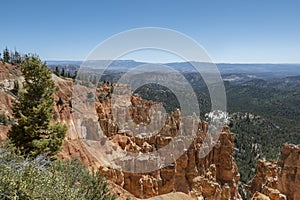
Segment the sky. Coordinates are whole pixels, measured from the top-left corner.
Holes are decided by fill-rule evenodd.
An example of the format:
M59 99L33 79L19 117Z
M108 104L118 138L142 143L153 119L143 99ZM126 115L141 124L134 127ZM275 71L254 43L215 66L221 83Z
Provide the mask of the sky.
M133 28L152 27L160 27L174 30L184 34L198 42L206 51L214 63L300 63L300 1L294 0L251 0L246 1L240 0L192 0L188 1L168 0L110 0L104 1L96 0L92 1L58 0L21 0L9 1L0 1L1 14L0 45L1 50L7 47L13 50L15 48L23 53L31 52L39 54L43 60L84 60L97 45L114 35ZM169 62L176 61L176 57L169 56L164 53L154 54L147 52L141 53L134 53L125 57L143 61Z

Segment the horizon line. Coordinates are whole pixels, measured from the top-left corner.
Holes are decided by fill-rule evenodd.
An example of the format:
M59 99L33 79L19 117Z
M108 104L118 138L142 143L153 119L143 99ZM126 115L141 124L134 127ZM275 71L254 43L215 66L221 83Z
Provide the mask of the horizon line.
M147 63L156 64L161 64L180 63L184 63L195 62L204 63L223 64L262 64L267 64L274 65L278 64L295 65L299 65L300 63L300 62L261 62L228 62L220 61L222 62L217 62L191 61L179 61L161 62L153 62L145 61L130 59L118 59L114 61L130 61ZM103 60L89 60L65 59L48 59L43 59L43 61L50 62L76 62L95 61L112 61L111 59Z

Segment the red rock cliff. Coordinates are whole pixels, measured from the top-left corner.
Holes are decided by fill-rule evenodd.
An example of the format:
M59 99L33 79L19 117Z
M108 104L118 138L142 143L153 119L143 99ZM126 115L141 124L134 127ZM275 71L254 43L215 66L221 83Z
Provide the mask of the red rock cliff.
M234 134L226 127L222 128L218 142L208 154L203 158L198 154L203 153L198 149L202 144L207 133L208 125L204 122L191 121L191 119L182 118L179 110L175 111L166 118L165 124L160 124L162 127L159 132L152 136L142 138L138 136L133 137L134 133L130 134L126 133L126 127L119 127L114 120L110 95L111 91L111 86L106 84L97 90L96 95L101 97L101 102L96 99L95 106L99 124L108 140L114 144L113 148L120 148L125 151L137 153L145 153L154 151L168 144L176 136L181 142L180 137L185 137L184 133L179 133L179 124L183 121L187 123L198 123L198 129L195 138L191 138L190 145L185 147L185 151L172 165L147 173L132 173L113 169L106 165L102 160L96 159L99 155L110 154L113 149L109 149L101 150L95 154L91 155L79 138L86 137L94 141L101 146L105 142L98 138L96 130L89 130L88 137L83 133L78 133L74 128L74 120L69 113L75 112L66 105L71 96L70 83L57 79L60 91L56 98L58 102L58 96L63 99L64 105L56 105L56 112L59 113L59 119L65 122L69 127L68 136L64 144L64 149L60 156L66 158L76 156L81 158L88 165L98 166L100 171L108 176L110 180L121 186L135 196L141 198L147 198L172 192L183 192L195 197L202 197L205 199L241 199L237 187L239 176L238 170L232 155L234 138ZM147 123L151 122L150 115L156 114L156 117L164 117L157 110L161 109L162 105L151 101L142 100L138 95L134 95L129 98L132 105L129 111L124 111L122 107L118 108L114 116L124 115L128 113L135 123ZM134 167L139 168L144 168L158 163L155 159L140 159ZM85 121L85 127L91 127L95 120ZM154 106L155 113L149 109ZM130 157L127 162L131 162ZM83 88L88 93L89 91Z
M249 186L249 190L252 195L257 191L267 196L272 200L286 200L284 199L292 200L296 200L300 199L300 146L291 144L285 144L282 149L281 156L277 162L275 161L267 162L269 161L259 161L256 170L256 174L254 178L250 181Z

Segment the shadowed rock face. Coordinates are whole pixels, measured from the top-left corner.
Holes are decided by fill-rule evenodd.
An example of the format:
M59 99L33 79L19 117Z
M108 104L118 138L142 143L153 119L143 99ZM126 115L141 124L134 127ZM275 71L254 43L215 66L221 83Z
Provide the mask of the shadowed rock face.
M113 111L112 109L111 94L112 90L110 85L106 84L96 90L96 97L94 102L94 107L97 114L97 120L84 120L81 122L82 126L89 127L85 132L78 132L72 113L76 111L66 104L71 100L72 94L72 83L65 80L56 79L56 83L60 88L59 92L55 96L56 101L60 97L64 100L64 105L56 105L55 112L59 113L59 120L67 124L69 128L67 137L64 143L63 150L59 155L63 158L78 157L88 166L92 166L96 167L112 181L139 198L147 198L163 194L174 192L182 192L190 195L196 198L201 197L205 199L242 199L238 193L237 185L239 178L238 170L232 155L234 139L234 136L226 126L221 131L219 139L210 152L206 152L209 144L204 143L204 140L207 135L208 125L206 122L201 122L189 117L182 117L180 111L176 110L171 114L166 116L161 113L162 104L150 101L143 100L139 95L133 95L127 99L131 105L127 110L121 105L127 105L126 99L122 99L122 94L116 93L119 107ZM97 159L101 155L106 156L116 149L120 149L129 152L146 154L162 148L171 142L176 142L185 151L173 163L160 169L145 173L132 173L120 170L113 169L108 166L101 160ZM130 132L131 121L125 123L121 120L129 116L135 124L146 124L155 123L152 128L158 131L146 136L137 135L134 133ZM133 162L132 158L128 157L126 166L133 169L143 169L157 165L159 157L145 157ZM112 142L114 148L110 149L100 150L96 156L91 153L79 138L83 138L98 146L104 145L108 141ZM96 135L98 130L92 127L94 122L98 122L101 129L107 137L106 139L100 138ZM192 130L196 123L197 127L193 137L187 139L186 132ZM120 117L118 122L126 125L121 127L114 119L115 116ZM153 120L153 116L162 120ZM83 91L89 92L86 88L82 88ZM204 153L208 155L204 157L200 155ZM185 124L181 130L180 126L181 124ZM202 145L207 147L201 150ZM170 155L177 154L172 151ZM101 99L97 97L100 93ZM134 166L129 164L134 162Z
M208 128L206 122L199 122L199 128L197 134L184 154L175 161L173 165L145 174L135 174L111 169L92 156L80 139L80 134L74 128L74 120L72 115L73 109L66 104L71 100L72 94L72 81L57 79L57 84L60 89L55 96L57 102L59 96L62 97L65 105L55 105L55 112L59 113L59 120L66 123L69 128L68 135L65 141L63 150L60 154L62 158L79 157L86 165L98 167L100 171L104 173L115 183L119 185L137 197L144 198L155 196L172 192L183 192L194 197L202 197L205 199L240 199L237 189L237 185L239 178L238 171L233 157L232 156L234 136L228 128L223 128L222 132L217 143L211 152L203 158L199 158L199 148L203 143ZM300 165L299 152L300 146L285 144L282 150L282 154L278 162L259 161L256 170L256 175L249 184L249 190L253 199L290 200L295 200L300 199L299 167ZM136 137L126 134L126 130L119 128L112 115L111 102L109 97L112 90L110 85L104 85L96 91L101 92L106 96L101 102L96 100L95 107L98 117L98 123L105 134L117 147L130 152L140 152L145 153L154 151L168 144L173 136L177 136L179 123L184 122L185 118L181 117L178 111L167 117L164 125L158 124L156 126L162 126L160 132L153 137L142 138ZM130 96L131 102L134 106L127 112L135 121L135 123L149 123L151 113L150 106L154 107L157 110L161 109L161 104L141 99L138 95ZM143 160L138 167L144 167L149 164L149 160ZM121 107L117 113L122 119L125 114ZM97 133L88 136L93 140L97 140ZM86 127L95 122L85 120ZM155 117L163 117L161 113ZM87 90L83 86L82 90ZM106 141L100 141L101 144Z
M115 192L122 194L122 198L129 196L134 199L130 193L137 197L146 198L169 193L178 192L164 197L175 199L184 193L194 198L225 200L226 199L241 199L238 193L237 186L239 175L232 153L233 149L234 136L227 127L223 128L217 143L210 152L205 152L209 148L204 148L204 152L208 154L204 157L200 155L204 153L199 147L208 147L204 139L207 135L208 125L204 122L194 121L190 118L182 116L178 110L174 111L171 115L165 116L160 112L162 104L141 99L139 95L132 95L127 102L121 96L117 96L119 107L112 111L111 94L112 90L111 85L105 84L96 90L95 100L88 102L89 106L94 108L95 118L87 118L81 121L81 126L86 127L83 131L77 130L74 115L77 109L83 109L78 105L72 105L73 96L73 81L69 79L62 79L53 75L55 82L59 89L55 94L54 118L68 126L68 131L63 146L63 150L59 155L62 159L78 158L89 167L94 167L104 174L115 184L120 186L114 188ZM278 162L259 161L256 171L256 175L249 184L250 191L254 199L287 199L295 200L300 199L299 166L299 146L291 145L284 145L281 157ZM131 173L113 169L97 158L107 155L116 149L120 149L129 152L147 154L164 147L174 140L185 149L184 153L170 165L148 173ZM1 75L0 80L8 86L0 92L0 110L4 111L8 116L12 116L11 107L15 97L5 91L11 89L14 80L22 81L20 70L14 66L0 64ZM154 118L161 118L165 120L157 120L152 128L159 127L158 131L146 137L138 135L129 131L131 124L122 121L126 116L130 117L135 124L150 124ZM114 146L110 149L102 149L97 156L93 155L82 139L94 142L100 147L110 140ZM130 167L145 168L158 163L154 158L139 159L135 166ZM187 143L180 139L186 137L186 132L193 129L193 123L197 123L197 130ZM10 126L0 126L0 137L5 139ZM85 100L87 95L91 90L83 86L79 90L86 95L77 97ZM125 94L128 89L125 85L122 90L113 92L117 95ZM98 134L99 130L95 124L99 126L107 138L100 138ZM133 105L127 110L122 107L129 103ZM115 120L116 116L120 119L119 123L126 125L121 127ZM186 124L181 131L180 124ZM59 103L59 97L63 102ZM170 151L170 155L176 153ZM11 73L12 70L17 72Z
M300 146L294 145L285 144L283 147L281 156L278 162L279 169L278 180L279 183L278 188L282 193L286 195L289 200L296 200L300 199L300 156L299 158L300 152Z
M289 144L285 144L282 149L281 157L277 162L275 161L268 162L259 160L256 170L256 174L254 178L249 182L249 190L252 195L257 191L262 193L267 196L272 200L276 200L278 199L282 200L286 199L291 200L296 200L300 199L300 146Z
M256 169L256 174L254 178L249 182L249 191L251 196L253 196L253 199L260 199L268 198L272 200L285 200L286 196L279 191L278 188L279 183L278 180L278 167L275 161L271 161L271 162L259 160Z
M234 136L227 127L223 128L217 143L210 152L206 152L210 144L206 144L204 139L207 135L208 126L206 122L200 122L194 119L187 117L183 117L178 110L165 117L160 111L163 104L150 101L146 101L137 95L133 95L129 97L129 102L132 106L127 110L121 106L129 103L120 96L118 105L121 105L115 109L116 113L113 115L111 99L111 95L112 89L110 85L106 84L96 90L95 100L91 101L86 99L91 90L83 86L79 89L84 96L74 96L73 86L73 81L69 79L62 79L53 75L55 82L59 89L54 95L55 99L55 103L53 115L56 120L66 124L69 128L63 146L63 150L59 155L62 159L78 158L89 167L94 167L98 169L110 179L114 183L125 189L137 197L146 198L173 192L183 192L195 198L214 199L241 199L238 193L237 186L239 175L234 159L232 156ZM108 165L97 158L107 155L116 148L130 152L147 154L164 147L174 140L185 151L170 165L148 173L131 173L120 170L111 169ZM83 101L88 101L89 106L94 108L95 118L88 117L80 122L81 126L86 128L82 130L78 130L74 116L77 110L85 109L77 105L73 105L73 98L82 98ZM123 122L124 116L129 116L135 124L150 124L154 122L154 129L159 127L157 133L150 128L150 132L153 131L153 135L144 136L136 135L127 130L132 124ZM92 154L82 139L94 142L99 146L104 145L107 141L111 141L114 146L110 149L102 149L97 157ZM1 95L1 105L11 116L11 102L15 99L10 94ZM145 168L158 163L153 157L151 160L147 159L141 159L132 167L141 168ZM192 131L195 124L197 124L197 128L192 137L186 143L183 139L187 138L186 132ZM102 131L107 137L106 139L100 138L95 124L98 124ZM130 89L125 87L119 91L114 91L114 95L121 95ZM20 80L20 74L12 76L10 74L11 79L16 79ZM120 124L124 124L127 126L120 126L114 119L119 116ZM4 127L2 133L7 132L9 127ZM153 117L164 119L162 120L153 121ZM123 196L130 195L122 191ZM10 73L9 70L4 69L6 73ZM205 147L203 152L199 147ZM170 151L170 155L177 153ZM201 156L203 153L207 154L205 157ZM181 124L185 124L181 130Z

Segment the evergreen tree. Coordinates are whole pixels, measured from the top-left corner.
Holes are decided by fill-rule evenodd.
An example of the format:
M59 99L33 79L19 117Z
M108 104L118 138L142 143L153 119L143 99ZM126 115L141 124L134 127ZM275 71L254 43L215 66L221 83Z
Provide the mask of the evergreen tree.
M58 66L56 66L54 72L55 75L59 76L59 71Z
M10 53L7 47L6 47L3 52L3 62L9 63L11 59L10 54Z
M51 123L54 100L53 93L55 90L55 86L52 77L52 73L47 68L45 63L42 63L40 59L36 56L26 56L20 65L25 79L23 86L24 90L19 92L19 100L14 105L13 109L15 118L17 119L17 123L12 125L12 127L8 134L8 136L11 141L24 155L35 156L46 153L50 156L55 154L60 150L66 131L66 125L63 126L59 123Z
M13 56L12 63L15 64L20 64L21 62L21 56L19 52L15 50L15 52L11 54Z
M4 114L0 114L0 124L3 124L5 127L8 123L8 120L5 114L3 113Z
M73 79L76 79L77 78L78 72L79 71L75 70L74 73Z
M63 78L65 75L65 70L66 69L62 68L61 75Z
M67 78L71 78L71 76L70 71L67 71L67 75L66 76Z

